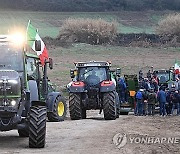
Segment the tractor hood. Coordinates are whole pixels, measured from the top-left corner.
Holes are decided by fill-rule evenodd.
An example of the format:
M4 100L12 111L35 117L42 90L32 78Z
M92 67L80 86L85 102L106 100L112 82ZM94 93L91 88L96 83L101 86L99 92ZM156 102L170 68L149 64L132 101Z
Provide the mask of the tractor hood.
M21 85L20 78L18 72L17 72L13 70L0 70L0 98L16 97L20 97L21 93Z

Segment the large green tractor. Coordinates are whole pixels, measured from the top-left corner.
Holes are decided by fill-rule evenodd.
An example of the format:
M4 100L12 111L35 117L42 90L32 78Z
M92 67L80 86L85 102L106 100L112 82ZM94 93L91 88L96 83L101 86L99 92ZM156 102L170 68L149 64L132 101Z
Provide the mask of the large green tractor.
M61 93L56 91L52 84L50 84L47 76L47 72L48 64L51 70L53 68L52 59L45 60L45 65L41 65L39 57L29 48L23 45L19 46L9 40L9 36L0 36L0 50L1 54L0 59L0 131L7 131L17 129L20 137L29 137L29 148L42 148L45 146L46 126L46 120L48 116L49 121L60 121L64 120L66 113L66 106L65 101ZM41 43L37 40L35 46L37 51L41 51Z

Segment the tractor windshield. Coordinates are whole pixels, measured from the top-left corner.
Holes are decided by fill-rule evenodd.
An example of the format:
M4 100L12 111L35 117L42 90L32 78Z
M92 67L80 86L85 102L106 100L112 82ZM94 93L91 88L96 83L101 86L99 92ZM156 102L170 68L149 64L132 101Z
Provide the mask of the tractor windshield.
M167 72L158 72L157 76L159 79L159 83L167 83L165 82L169 81L169 73Z
M84 68L81 68L79 72L79 80L84 81L89 84L91 85L95 85L101 82L102 81L107 79L107 75L106 68L100 67L88 67Z
M0 70L4 69L9 70L14 70L19 72L23 71L23 61L21 48L14 48L8 45L1 45L0 43L0 55L1 53L0 60Z

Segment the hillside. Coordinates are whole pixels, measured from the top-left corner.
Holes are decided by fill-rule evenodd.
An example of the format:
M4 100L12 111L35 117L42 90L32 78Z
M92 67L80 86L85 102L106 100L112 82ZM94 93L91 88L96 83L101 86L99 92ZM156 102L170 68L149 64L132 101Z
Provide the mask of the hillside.
M87 12L112 11L116 11L125 10L130 11L128 10L134 11L155 10L180 10L180 1L178 0L92 0L41 0L1 0L0 3L0 9L3 10L11 9L19 10L40 11L53 11L63 12L61 11L69 12L74 11L83 12Z
M59 31L61 31L61 28L62 24L66 19L71 18L83 18L98 19L100 18L105 20L106 21L116 21L118 24L118 33L148 33L150 34L155 33L155 29L158 22L163 16L173 12L171 11L145 11L141 12L137 11L130 11L108 12L43 12L23 11L0 11L0 25L1 29L0 30L0 34L7 34L8 30L10 30L17 27L22 27L26 28L29 19L36 28L39 28L39 32L42 37L48 36L52 37L56 37L59 35Z

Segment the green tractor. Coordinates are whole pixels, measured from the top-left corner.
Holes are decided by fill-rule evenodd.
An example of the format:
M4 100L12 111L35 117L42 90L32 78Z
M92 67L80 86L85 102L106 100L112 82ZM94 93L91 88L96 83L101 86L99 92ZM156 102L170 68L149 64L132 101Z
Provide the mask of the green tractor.
M128 98L128 102L126 103L122 103L121 108L122 109L121 112L122 113L128 114L130 110L131 112L133 108L134 110L135 104L135 95L139 88L138 79L136 74L132 74L134 75L124 75L125 81L127 85L127 89L126 94Z
M86 119L86 111L94 109L94 110L99 109L101 114L102 109L103 111L105 120L114 120L119 117L120 106L118 93L116 91L115 81L112 77L110 68L111 64L109 62L92 61L88 62L79 62L75 63L75 69L71 69L71 77L73 80L72 82L68 84L69 96L69 106L70 116L72 120Z
M125 74L122 78L126 84L126 88L125 95L127 101L121 102L120 105L120 115L128 115L128 113L134 109L135 101L135 95L139 88L137 75L129 75ZM115 79L116 79L116 82L118 82L118 76L119 78L121 74L120 72L120 69L116 69L113 74ZM119 88L118 83L117 84L116 89L119 95L120 97L121 95L121 90Z
M169 87L171 90L171 87L175 80L175 74L173 68L168 69L170 70L160 69L162 70L156 70L152 73L155 75L156 75L159 81L159 86L162 87L162 86L166 88Z
M46 126L46 120L48 116L49 121L60 121L64 120L66 113L66 104L61 92L56 92L53 86L49 81L47 76L47 72L48 64L51 70L53 67L52 59L46 60L45 65L41 65L39 57L29 48L23 45L19 46L9 40L9 36L0 36L0 50L1 54L0 59L0 131L9 131L15 129L17 129L20 137L29 137L29 148L42 148L45 146ZM35 46L37 52L41 50L41 41L35 41Z

